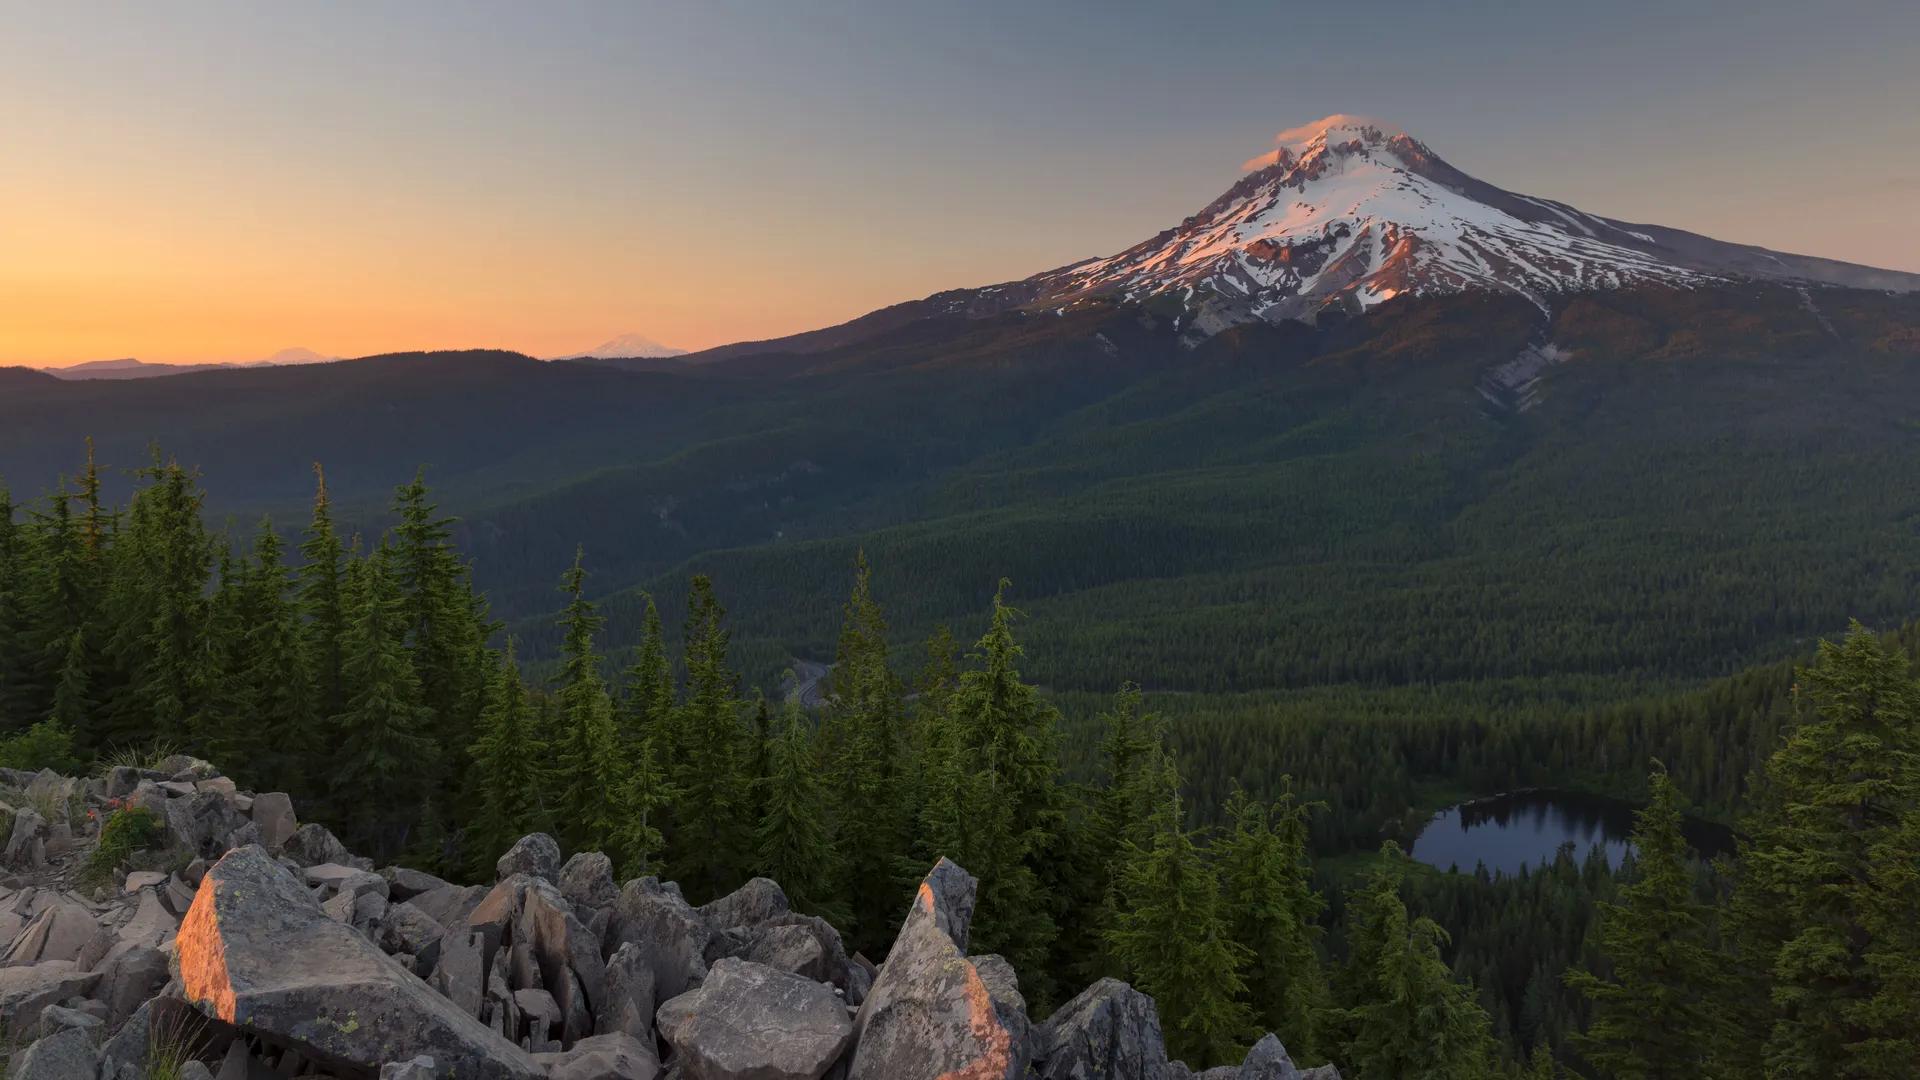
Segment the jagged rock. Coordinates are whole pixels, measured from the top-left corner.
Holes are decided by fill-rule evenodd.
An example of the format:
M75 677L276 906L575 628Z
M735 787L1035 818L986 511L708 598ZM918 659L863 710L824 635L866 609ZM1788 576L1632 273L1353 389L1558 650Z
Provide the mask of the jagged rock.
M160 887L166 883L170 875L161 871L135 871L128 874L123 884L123 891L127 893L135 893L143 889Z
M1032 1046L1030 1035L1030 1022L1024 997L1019 988L1017 972L1008 960L998 954L986 954L969 958L987 990L997 1020L1009 1033L1017 1058L1013 1075L1025 1077Z
M83 1030L67 1028L38 1039L15 1057L6 1073L9 1080L94 1080L98 1066L98 1050L91 1036Z
M176 780L189 783L222 775L219 769L206 760L186 754L174 754L164 759L155 766L158 771Z
M418 957L441 940L446 931L444 927L410 902L390 904L380 925L379 944L390 953L407 953Z
M178 872L170 875L162 897L166 906L174 913L183 916L192 902L197 891L197 886L189 884Z
M556 1037L562 1024L562 1010L554 997L544 989L528 988L514 991L513 1002L524 1022L531 1049L538 1054L559 1046Z
M109 1009L108 1022L115 1028L163 987L170 978L168 959L158 948L143 944L132 944L117 954L109 957L99 969L100 980L96 995Z
M508 929L520 911L522 898L535 879L523 874L515 874L497 883L466 913L465 922L469 929L484 934L485 954L491 957L507 939ZM421 902L428 902L430 897L422 896ZM422 907L431 913L431 907Z
M567 1022L562 1038L564 1046L591 1033L592 1003L605 995L605 971L598 940L587 932L556 888L544 881L535 880L522 896L521 909L514 922L515 942L529 944L539 968L541 982L558 1000L562 1019ZM576 1026L580 1017L589 1018L589 1027Z
M26 798L33 803L54 808L51 822L67 821L68 807L80 788L80 780L61 776L50 769L43 769L29 782L25 789Z
M1326 1064L1299 1071L1301 1080L1342 1080L1341 1075L1337 1067L1332 1064Z
M819 941L809 929L794 925L767 927L754 935L740 955L742 959L822 982L831 981L826 972L826 957Z
M22 808L16 812L11 833L3 856L5 864L11 867L37 868L46 865L46 839L48 828L45 818L32 808Z
M231 778L223 776L219 776L195 782L194 786L197 792L211 792L219 794L232 803L238 794L237 786Z
M117 930L121 941L159 947L172 939L179 925L179 917L173 914L162 901L158 889L147 889L140 894L134 916Z
M509 983L515 990L529 988L544 988L543 981L532 944L526 941L516 941L505 950L507 977Z
M397 965L364 938L326 917L304 887L259 846L229 852L209 873L176 939L179 977L186 998L219 1020L265 1035L316 1061L337 1061L367 1072L404 1055L428 1052L458 1077L531 1079L537 1072L524 1054Z
M309 887L321 889L319 896L322 900L345 893L356 897L373 891L385 899L389 897L390 885L386 878L362 869L335 863L322 863L305 868L305 882Z
M591 909L609 907L618 899L618 888L614 880L611 858L600 852L580 852L571 857L559 871L558 886L568 901L582 908Z
M115 766L109 770L105 778L102 794L104 798L110 800L123 798L133 793L143 781L155 781L166 779L166 775L155 771L126 766Z
M262 840L261 832L255 823L247 821L228 835L224 841L225 848L229 850L254 844L260 844Z
M72 1028L84 1031L92 1042L99 1043L105 1034L106 1022L102 1017L74 1008L52 1005L43 1009L37 1029L41 1037L52 1035L63 1029Z
M226 797L216 792L193 792L189 784L189 794L181 798L170 799L166 806L166 823L173 843L201 857L216 857L224 852L226 839L247 822Z
M484 935L476 931L447 933L441 940L441 946L436 963L428 980L430 985L452 1001L465 1012L477 1018L481 1017L485 991L485 966Z
M82 951L101 929L97 921L83 908L73 903L57 902L37 914L14 939L0 958L0 968L29 965L49 960L77 961Z
M404 1062L392 1062L382 1065L378 1080L438 1080L443 1075L437 1067L436 1060L429 1055L421 1055Z
M710 926L718 931L738 927L753 927L791 911L788 899L779 885L767 877L755 877L733 892L700 907L698 911Z
M258 828L262 845L272 852L278 852L296 833L299 827L290 798L285 792L257 793L253 798L249 811L251 821Z
M1278 1036L1268 1032L1247 1053L1238 1072L1238 1080L1301 1080L1301 1072L1294 1063Z
M449 883L431 874L421 871L403 867L394 866L383 869L380 873L389 883L389 898L393 900L410 900L423 894L450 887Z
M968 935L976 892L975 878L943 858L922 882L878 978L860 1008L856 1021L857 1046L848 1073L850 1080L927 1080L952 1074L971 1078L1018 1077L1027 1052L1013 1042L1015 1034L1001 1022L991 990L974 964L966 959L961 943Z
M496 862L496 881L503 881L517 874L523 874L544 879L550 882L557 878L561 864L561 853L558 843L547 833L535 833L522 837Z
M1041 1027L1036 1038L1037 1075L1043 1080L1092 1080L1109 1077L1157 1077L1169 1067L1160 1022L1152 999L1118 979L1104 978L1093 984L1055 1012Z
M677 887L650 877L627 882L616 904L615 939L639 946L653 973L656 999L663 1000L678 996L707 976L708 966L704 956L713 932L701 914L684 900Z
M130 809L143 809L153 814L158 820L165 821L167 797L157 781L150 779L143 779L136 786L133 792L125 797L124 806Z
M721 959L698 989L669 1000L660 1007L655 1021L663 1037L674 1047L677 1061L684 1058L688 1080L819 1080L846 1049L854 1030L840 998L822 983L742 960Z
M656 1001L653 970L640 947L632 943L624 943L615 951L606 963L606 993L597 1004L595 1031L601 1033L621 1033L651 1041Z
M627 1034L611 1033L597 1035L582 1039L566 1052L535 1055L536 1062L546 1067L551 1080L653 1080L659 1074L659 1061L650 1039L643 1041Z
M0 968L0 1031L27 1031L37 1024L44 1009L73 997L89 995L102 976L98 973L81 973L71 961L50 961L27 967Z
M309 823L298 827L286 841L284 847L285 854L304 867L327 863L334 863L371 871L372 860L353 856L331 832L317 823Z

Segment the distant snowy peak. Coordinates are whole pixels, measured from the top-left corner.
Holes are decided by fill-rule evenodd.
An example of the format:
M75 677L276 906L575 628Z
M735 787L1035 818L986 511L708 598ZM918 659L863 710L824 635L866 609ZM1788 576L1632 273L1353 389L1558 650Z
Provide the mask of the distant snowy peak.
M1753 277L1897 289L1920 289L1920 276L1718 242L1696 234L1605 219L1555 201L1511 193L1461 173L1408 133L1382 121L1338 114L1279 134L1274 150L1246 162L1249 173L1213 202L1177 226L1108 258L1088 260L1006 285L945 295L946 305L977 313L983 300L997 298L1001 306L1063 309L1095 300L1173 298L1185 306L1189 331L1203 336L1235 323L1314 318L1322 309L1364 310L1397 296L1491 290L1520 295L1547 310L1561 294L1645 284L1686 285Z
M554 359L609 359L640 358L665 358L684 355L686 350L672 348L637 333L626 333L616 337L587 352L572 354Z

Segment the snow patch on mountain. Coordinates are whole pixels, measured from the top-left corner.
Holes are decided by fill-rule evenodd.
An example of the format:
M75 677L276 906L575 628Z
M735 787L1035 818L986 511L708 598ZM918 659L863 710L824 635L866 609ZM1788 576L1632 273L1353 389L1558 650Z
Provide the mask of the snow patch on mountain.
M603 343L590 351L565 355L552 359L589 359L664 358L684 355L687 350L672 348L637 333L625 333Z

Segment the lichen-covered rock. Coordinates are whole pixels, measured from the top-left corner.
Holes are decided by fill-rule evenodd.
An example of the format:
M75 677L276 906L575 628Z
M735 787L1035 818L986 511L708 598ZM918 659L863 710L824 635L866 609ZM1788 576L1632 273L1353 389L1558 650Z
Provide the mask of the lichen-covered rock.
M261 844L271 852L279 852L300 828L290 797L286 793L269 792L255 795L249 807L250 820L258 830Z
M708 966L704 956L713 932L704 918L684 900L676 887L649 877L627 882L616 904L615 936L617 941L638 946L653 972L655 992L660 1001L680 995L706 977Z
M1120 980L1107 978L1093 984L1050 1016L1036 1035L1036 1073L1043 1080L1098 1080L1110 1077L1160 1077L1168 1067L1162 1031L1153 1000Z
M521 907L514 921L514 943L528 945L539 968L539 980L557 1000L564 1025L561 1041L566 1046L591 1033L592 1004L605 996L605 968L598 941L576 917L565 900L553 886L536 878L522 896Z
M1302 1075L1278 1037L1272 1033L1268 1033L1253 1046L1244 1058L1238 1074L1238 1080L1301 1080Z
M6 1073L8 1080L94 1080L98 1067L98 1049L93 1039L86 1031L75 1028L66 1028L40 1038L15 1057Z
M177 936L177 965L184 996L201 1010L226 1023L264 1035L314 1061L337 1063L370 1073L391 1061L427 1053L454 1075L495 1080L531 1078L539 1074L527 1056L388 958L363 936L329 919L305 888L259 846L232 851L210 870Z
M606 908L614 904L618 896L618 888L615 882L610 858L601 852L580 852L569 858L560 871L557 883L563 896L570 902L584 909Z
M38 1024L41 1013L47 1006L57 1004L75 996L87 996L101 979L99 973L81 973L71 961L48 961L36 965L0 969L0 1031L28 1031Z
M171 838L176 845L199 856L213 858L225 852L227 839L250 820L238 812L227 797L213 790L169 799L166 805L166 822Z
M59 901L39 912L19 933L0 956L0 967L32 965L47 960L77 961L82 952L102 929L89 912L74 903Z
M965 1077L969 1080L1015 1079L1023 1074L1027 1053L1000 1015L1007 1004L995 1002L993 989L963 953L975 900L976 879L944 858L922 882L887 960L856 1018L856 1045L848 1080L935 1080L942 1077Z
M698 910L709 926L717 930L757 926L777 916L789 913L791 909L789 901L781 887L771 879L757 876L729 894L702 906Z
M606 993L596 1004L595 1029L597 1033L622 1033L651 1042L656 1002L653 970L640 947L631 942L618 947L606 962Z
M371 859L354 856L328 829L316 823L308 823L297 828L284 844L284 853L301 866L308 867L320 864L333 863L372 871Z
M46 843L49 828L44 817L31 808L22 808L15 813L12 829L4 853L4 862L9 867L36 868L45 865L47 860Z
M552 882L558 877L561 865L561 850L553 837L544 833L535 833L522 837L496 862L496 881L503 881L517 874L525 874Z
M614 1033L597 1035L583 1039L567 1051L536 1055L536 1062L546 1067L551 1080L653 1080L659 1073L659 1061L650 1037L644 1041L625 1034Z
M838 1060L854 1035L843 1001L822 983L743 960L724 958L717 962L701 987L661 1004L655 1020L662 1035L674 1048L676 1063L683 1062L687 1080L818 1080Z

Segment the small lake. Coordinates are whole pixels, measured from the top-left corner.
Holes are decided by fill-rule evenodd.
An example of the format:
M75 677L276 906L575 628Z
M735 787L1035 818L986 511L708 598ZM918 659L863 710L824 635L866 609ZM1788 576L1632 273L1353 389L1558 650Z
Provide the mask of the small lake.
M1515 874L1522 868L1551 862L1562 844L1572 844L1575 862L1583 861L1598 848L1612 867L1627 853L1637 805L1625 801L1568 792L1522 791L1466 802L1436 813L1413 839L1408 852L1414 859L1443 870L1455 867L1470 874L1480 862L1492 873ZM1683 834L1701 857L1711 858L1732 850L1734 834L1726 827L1705 821L1683 819Z

